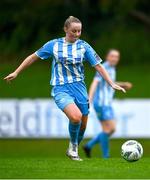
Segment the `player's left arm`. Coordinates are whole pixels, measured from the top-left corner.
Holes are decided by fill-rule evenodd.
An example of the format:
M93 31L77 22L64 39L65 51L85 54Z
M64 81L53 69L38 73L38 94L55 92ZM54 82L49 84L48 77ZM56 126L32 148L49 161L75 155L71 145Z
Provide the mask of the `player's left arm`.
M124 92L125 94L126 90L125 89L113 81L112 80L109 75L105 68L102 66L104 65L98 64L95 66L94 66L97 72L100 72L98 73L102 75L102 76L107 82L114 90L118 90Z
M130 82L126 82L118 81L115 83L117 84L126 90L130 90L133 86L134 85Z
M106 70L101 63L102 61L101 59L91 46L87 43L85 41L84 45L86 50L85 53L85 58L94 68L95 66L96 71L104 78L113 89L118 90L119 90L125 93L126 92L125 89L120 86L114 82L113 81Z
M97 86L99 82L98 79L96 79L94 78L90 86L89 93L89 102L91 103L93 99L95 91L96 91Z

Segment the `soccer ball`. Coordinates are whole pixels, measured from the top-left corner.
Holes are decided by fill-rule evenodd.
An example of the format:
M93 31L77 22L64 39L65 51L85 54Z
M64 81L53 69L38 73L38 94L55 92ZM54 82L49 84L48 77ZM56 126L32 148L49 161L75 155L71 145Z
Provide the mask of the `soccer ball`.
M126 160L130 162L136 161L140 159L142 157L143 153L143 149L142 145L138 142L134 140L129 140L127 141L122 145L121 150L121 156Z

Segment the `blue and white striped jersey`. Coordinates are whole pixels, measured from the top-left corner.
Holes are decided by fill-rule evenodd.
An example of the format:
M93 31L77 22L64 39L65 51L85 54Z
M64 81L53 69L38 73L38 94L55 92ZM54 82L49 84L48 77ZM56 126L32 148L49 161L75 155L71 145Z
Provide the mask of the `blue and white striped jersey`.
M96 53L90 45L84 41L79 39L76 42L72 43L66 42L65 38L58 38L60 39L55 39L48 42L41 48L39 50L35 52L36 55L42 59L47 59L51 56L53 58L52 67L51 81L50 84L54 86L56 85L60 85L68 83L71 83L84 80L84 70L83 63L84 61L88 61L92 66L94 66L98 64L102 61L101 59Z
M96 78L99 82L94 95L93 102L93 103L98 105L99 106L111 106L114 95L114 91L115 92L113 88L107 83L101 75L97 72L94 78L95 80ZM113 81L116 81L116 70L114 66L110 66L109 63L110 62L105 61L103 64L104 68L106 69L110 76Z

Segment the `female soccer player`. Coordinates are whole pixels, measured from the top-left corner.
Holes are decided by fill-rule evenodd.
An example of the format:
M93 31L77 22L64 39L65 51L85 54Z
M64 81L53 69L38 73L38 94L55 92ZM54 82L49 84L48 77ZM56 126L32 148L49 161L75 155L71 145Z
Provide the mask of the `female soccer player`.
M89 99L91 103L93 101L94 108L96 112L97 116L102 127L102 132L100 132L97 136L92 139L83 147L87 157L91 157L91 152L92 148L95 144L99 143L102 149L102 153L104 158L108 158L109 156L109 137L114 133L115 129L114 113L113 109L112 104L114 93L114 89L110 87L103 77L96 73L96 74L90 88L89 95ZM103 64L103 65L109 74L113 81L117 80L116 79L116 72L115 67L118 63L120 58L120 53L119 51L115 49L110 49L112 50L109 50L106 56L106 60ZM118 82L116 83L127 90L131 88L132 84L128 82Z
M120 90L124 92L126 91L121 87L112 81L106 70L101 65L101 60L100 58L89 44L84 41L79 39L81 35L82 25L81 21L75 17L71 16L66 19L64 25L65 37L52 40L49 41L42 47L39 50L27 57L15 71L4 78L8 82L16 78L19 73L27 67L36 61L40 59L44 60L52 57L52 72L50 84L53 86L52 94L57 105L61 110L65 113L69 120L69 128L70 140L69 147L67 151L67 156L74 160L81 160L78 155L78 144L82 141L85 130L88 116L88 106L89 108L88 96L86 88L84 81L84 74L83 61L89 62L103 77L113 89Z

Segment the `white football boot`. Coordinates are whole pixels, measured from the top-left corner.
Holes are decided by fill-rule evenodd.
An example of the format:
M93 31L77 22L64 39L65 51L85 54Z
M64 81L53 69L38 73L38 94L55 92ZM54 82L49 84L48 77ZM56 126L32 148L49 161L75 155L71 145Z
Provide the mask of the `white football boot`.
M79 157L78 152L78 145L76 144L72 144L70 141L69 146L69 147L66 154L69 158L75 161L84 161Z

